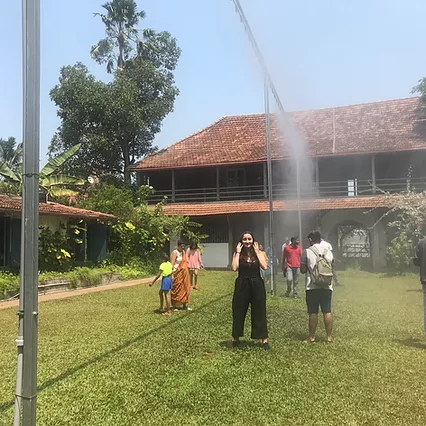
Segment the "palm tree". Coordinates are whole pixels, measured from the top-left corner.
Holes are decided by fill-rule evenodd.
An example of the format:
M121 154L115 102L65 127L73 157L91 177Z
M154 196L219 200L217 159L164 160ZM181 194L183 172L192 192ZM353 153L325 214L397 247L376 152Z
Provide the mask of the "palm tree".
M0 138L0 164L5 163L11 170L16 171L22 159L22 154L23 150L22 143L16 145L16 140L14 137L10 137L6 140Z
M61 166L79 150L82 144L77 144L70 149L56 157L49 159L48 163L40 170L39 177L39 186L45 191L47 195L55 197L76 195L77 191L66 188L67 185L79 186L85 184L84 180L68 175L64 175L59 172ZM14 172L5 162L0 163L0 164L0 175L8 181L17 184L21 187L22 183L22 162Z
M101 6L106 10L107 14L97 13L93 15L100 16L106 27L106 31L107 37L101 40L91 48L91 57L101 64L107 63L107 73L111 73L116 69L123 69L126 62L129 58L130 53L135 50L138 40L138 31L136 27L141 19L145 19L145 11L137 12L137 3L133 0L112 0Z

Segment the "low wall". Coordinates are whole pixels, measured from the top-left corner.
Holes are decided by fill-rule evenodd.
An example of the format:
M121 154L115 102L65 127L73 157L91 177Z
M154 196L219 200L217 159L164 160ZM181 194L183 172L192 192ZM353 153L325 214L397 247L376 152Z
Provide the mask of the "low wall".
M70 289L75 287L74 283L69 279L65 279L57 278L59 279L44 280L43 284L39 284L38 289L39 294L46 294L47 292L62 291ZM106 273L102 275L100 286L115 282L120 281L121 276L117 273ZM87 287L92 287L91 283L79 281L77 284L76 288Z
M201 244L203 252L202 257L203 263L206 268L228 268L229 264L229 243L205 243Z

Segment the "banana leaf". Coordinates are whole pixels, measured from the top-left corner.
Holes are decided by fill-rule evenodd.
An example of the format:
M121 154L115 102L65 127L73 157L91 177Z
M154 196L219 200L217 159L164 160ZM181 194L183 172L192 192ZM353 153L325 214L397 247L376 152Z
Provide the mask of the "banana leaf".
M46 189L47 189L53 186L66 185L74 185L79 186L84 184L85 182L84 180L71 176L65 175L59 174L61 175L56 175L45 177L43 177L40 181L40 186Z
M43 168L40 172L40 178L46 177L50 175L56 171L70 158L80 149L81 143L74 146L60 155L49 160L47 164Z
M11 180L11 181L20 183L21 181L15 174L6 164L7 163L2 163L0 166L0 175L7 179Z

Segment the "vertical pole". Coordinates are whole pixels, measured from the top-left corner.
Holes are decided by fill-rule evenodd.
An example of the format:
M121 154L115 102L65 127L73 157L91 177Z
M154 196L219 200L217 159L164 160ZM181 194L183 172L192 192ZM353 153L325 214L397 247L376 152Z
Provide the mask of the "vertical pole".
M216 197L217 201L220 201L220 171L219 167L216 167Z
M372 183L372 193L375 194L376 194L376 178L375 161L375 157L373 154L371 157L371 165Z
M269 207L269 239L268 244L270 248L271 258L272 258L271 265L271 292L275 297L277 293L275 274L274 251L273 224L273 203L272 180L272 173L271 150L270 130L271 126L270 119L269 94L269 87L267 79L265 79L264 88L265 117L266 123L266 140L267 162L268 191Z
M319 177L319 158L315 158L315 175L316 191L318 197L320 194L320 184ZM302 236L298 237L301 238L302 238Z
M175 194L175 172L176 171L172 170L172 202L175 202L176 199Z
M22 406L22 425L34 426L36 422L37 351L38 305L38 215L39 161L40 95L40 0L22 0L23 20L23 162L22 185L23 196L22 203L22 237L20 283L19 326L18 338L16 342L18 347L18 358L17 377L14 424L19 425L20 410Z
M300 204L301 192L300 168L300 160L299 155L300 155L297 151L296 164L296 180L297 202L298 222L299 238L301 247L303 245L302 224L301 208Z
M267 164L265 163L263 163L263 195L266 200L268 196L267 183Z

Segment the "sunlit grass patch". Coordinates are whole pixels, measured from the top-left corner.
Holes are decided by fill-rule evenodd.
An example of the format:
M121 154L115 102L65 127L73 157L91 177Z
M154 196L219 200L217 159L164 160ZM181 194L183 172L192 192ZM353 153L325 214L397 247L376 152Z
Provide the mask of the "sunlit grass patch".
M426 417L426 341L423 335L423 313L421 288L416 276L390 277L356 272L342 273L340 279L343 285L336 288L333 298L336 342L332 345L326 344L323 326L319 327L317 344L305 345L300 341L306 336L307 320L304 300L268 297L268 317L272 349L269 354L249 339L249 318L247 319L246 338L241 349L230 349L231 301L235 273L202 271L199 291L192 291L192 312L176 312L169 318L152 313L158 305L158 287L138 286L92 294L40 304L38 421L40 425L151 425L171 422L187 425L423 425ZM0 311L0 406L0 424L11 425L13 412L12 404L15 382L17 321L14 309ZM278 284L279 295L284 295L284 283L280 277Z

